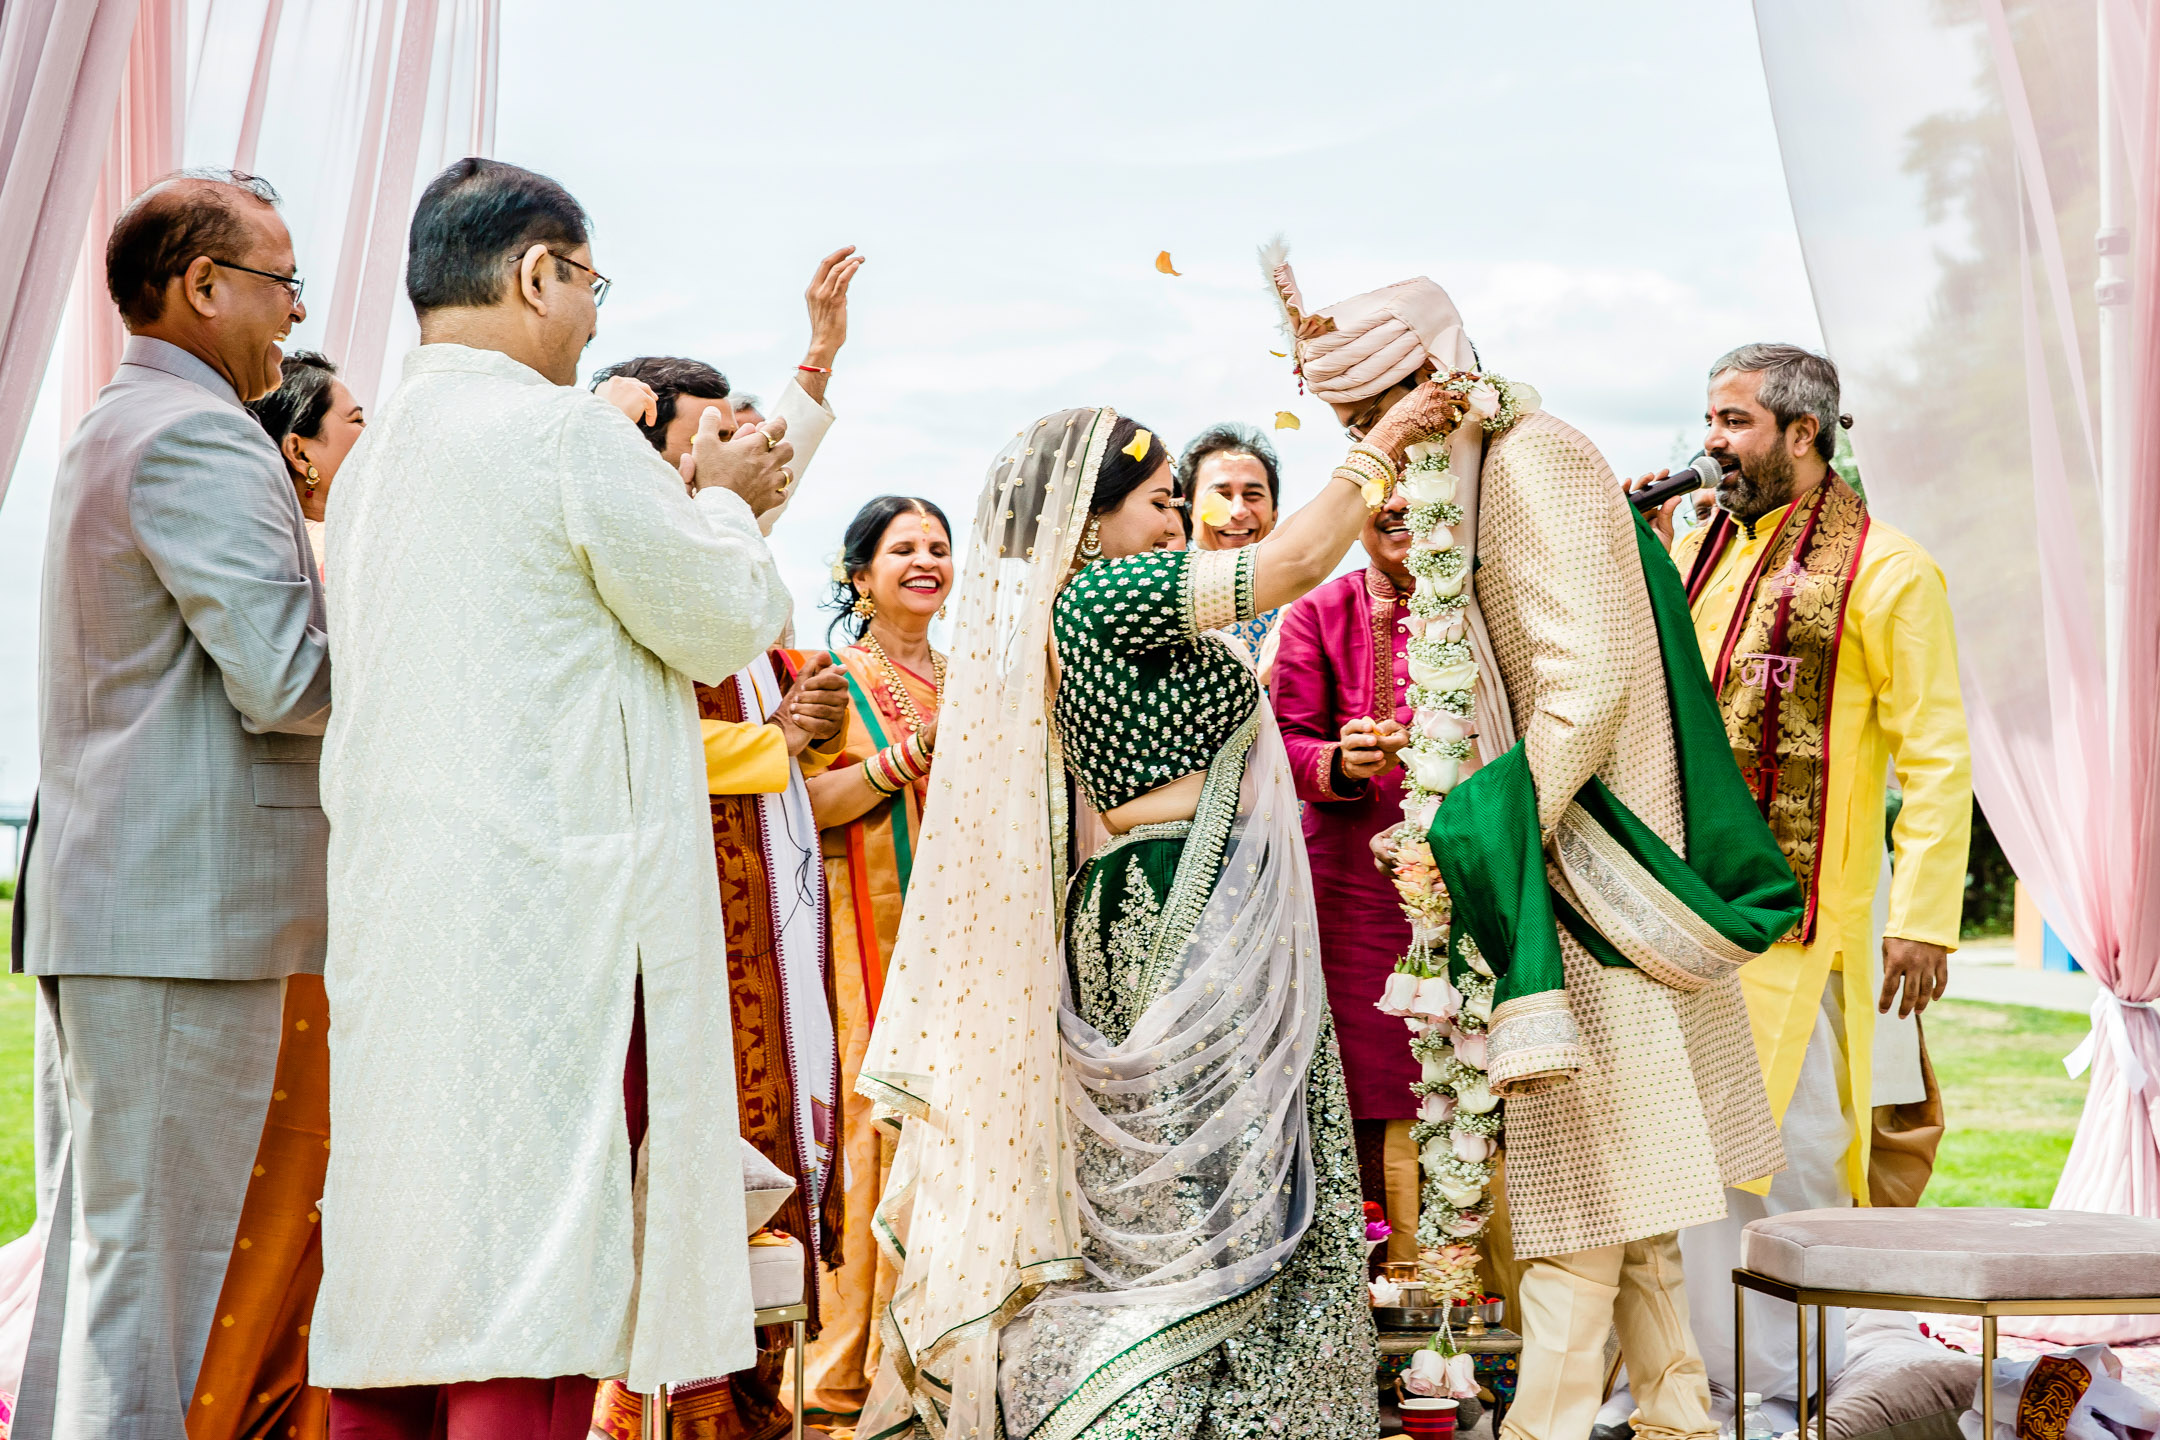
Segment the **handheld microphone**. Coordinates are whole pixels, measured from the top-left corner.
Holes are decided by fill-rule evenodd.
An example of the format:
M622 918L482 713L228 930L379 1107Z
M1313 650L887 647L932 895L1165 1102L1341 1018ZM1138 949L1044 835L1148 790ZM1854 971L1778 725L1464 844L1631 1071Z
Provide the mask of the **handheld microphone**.
M1678 494L1717 484L1724 474L1719 464L1705 453L1699 453L1687 466L1674 472L1667 478L1628 494L1627 498L1638 510L1646 512L1655 509Z

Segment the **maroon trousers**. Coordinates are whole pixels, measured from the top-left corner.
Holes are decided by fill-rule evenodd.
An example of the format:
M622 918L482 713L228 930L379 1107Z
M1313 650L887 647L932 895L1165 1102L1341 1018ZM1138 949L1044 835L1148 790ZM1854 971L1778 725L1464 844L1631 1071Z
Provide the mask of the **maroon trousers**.
M586 1440L592 1426L598 1381L591 1377L559 1377L550 1379L502 1378L471 1382L335 1391L330 1398L329 1440ZM646 1053L641 979L636 988L632 1029L624 1069L625 1114L633 1158L647 1128Z

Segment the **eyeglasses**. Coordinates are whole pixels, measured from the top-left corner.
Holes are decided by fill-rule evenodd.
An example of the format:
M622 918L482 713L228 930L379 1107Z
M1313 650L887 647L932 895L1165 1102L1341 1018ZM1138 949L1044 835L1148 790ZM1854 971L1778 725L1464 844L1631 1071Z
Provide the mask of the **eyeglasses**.
M283 275L216 259L212 257L202 257L209 259L215 265L272 280L284 286L289 292L292 302L296 303L300 300L304 286L304 280L297 275Z
M559 261L584 271L593 277L590 287L596 307L603 303L613 282L589 266L552 250L548 249L546 253Z

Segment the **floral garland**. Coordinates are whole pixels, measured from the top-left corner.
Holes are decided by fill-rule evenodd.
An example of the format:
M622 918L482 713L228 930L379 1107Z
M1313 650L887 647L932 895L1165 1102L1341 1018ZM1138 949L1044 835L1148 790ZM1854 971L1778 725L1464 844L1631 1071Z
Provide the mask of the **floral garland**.
M1426 838L1435 811L1473 756L1474 700L1480 677L1466 630L1471 553L1456 531L1465 523L1446 444L1455 427L1474 417L1488 434L1504 430L1540 404L1531 387L1475 372L1455 371L1440 383L1462 399L1445 428L1406 448L1401 484L1410 506L1405 519L1413 541L1405 565L1418 581L1408 603L1411 739L1400 755L1406 769L1402 822L1391 833L1395 888L1411 925L1411 943L1376 1003L1381 1012L1405 1019L1422 1074L1411 1090L1421 1098L1412 1133L1423 1171L1418 1229L1421 1277L1438 1304L1470 1303L1481 1298L1474 1241L1487 1226L1489 1189L1502 1137L1501 1103L1487 1082L1486 1034L1494 1003L1495 976L1467 935L1455 938L1451 960L1451 904Z

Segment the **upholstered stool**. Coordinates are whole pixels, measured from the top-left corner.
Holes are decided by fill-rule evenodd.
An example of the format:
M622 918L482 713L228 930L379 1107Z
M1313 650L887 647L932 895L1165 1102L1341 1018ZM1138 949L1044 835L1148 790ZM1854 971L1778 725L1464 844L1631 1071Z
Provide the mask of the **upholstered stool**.
M1815 1306L1817 1400L1828 1394L1825 1306L1981 1316L1983 1376L1991 1377L1996 1353L1996 1317L2003 1315L2160 1313L2160 1220L2070 1211L1991 1208L1844 1208L1794 1212L1753 1221L1744 1229L1743 1268L1731 1272L1735 1288L1736 1394L1745 1392L1745 1289L1794 1303L1800 1376L1799 1432L1808 1435L1806 1307ZM1993 1385L1981 1384L1982 1440L1993 1438Z
M796 1189L796 1182L745 1140L738 1141L744 1181L746 1233L749 1237L749 1274L754 1326L791 1325L794 1351L794 1398L791 1440L802 1440L804 1429L804 1387L803 1364L808 1309L802 1245L797 1240L772 1232L760 1233ZM641 1435L644 1440L669 1440L675 1432L666 1384L641 1397Z

